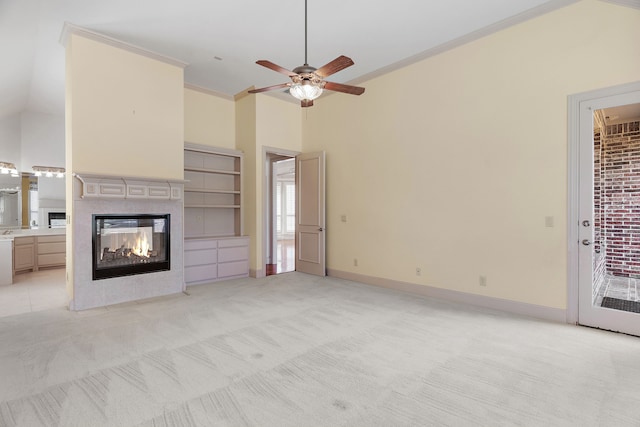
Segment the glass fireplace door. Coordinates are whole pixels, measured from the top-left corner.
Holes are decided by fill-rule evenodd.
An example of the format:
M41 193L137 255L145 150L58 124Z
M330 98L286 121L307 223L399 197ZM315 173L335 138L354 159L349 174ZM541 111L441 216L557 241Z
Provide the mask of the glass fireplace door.
M141 274L170 269L169 215L129 215L93 215L93 280L129 275Z

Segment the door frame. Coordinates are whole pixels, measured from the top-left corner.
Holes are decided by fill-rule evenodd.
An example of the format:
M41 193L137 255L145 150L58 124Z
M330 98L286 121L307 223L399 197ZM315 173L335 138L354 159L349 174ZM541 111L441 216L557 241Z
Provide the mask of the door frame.
M262 146L263 181L262 200L262 260L261 269L263 272L267 263L267 255L269 252L270 236L272 232L271 228L272 214L269 210L269 201L272 196L270 185L272 182L271 176L272 170L271 166L272 160L270 156L290 157L294 158L302 152L267 146Z
M579 324L579 234L580 230L579 199L580 182L579 178L580 166L580 129L582 124L580 117L580 106L581 102L595 101L599 99L619 95L623 95L630 92L640 91L640 81L589 91L568 96L568 155L567 198L568 202L567 215L567 310L566 315L567 323L574 324Z

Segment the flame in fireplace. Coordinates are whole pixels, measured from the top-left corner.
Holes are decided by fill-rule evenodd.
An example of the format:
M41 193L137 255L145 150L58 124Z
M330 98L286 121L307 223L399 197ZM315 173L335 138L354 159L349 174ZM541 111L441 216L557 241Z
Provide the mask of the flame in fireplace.
M142 233L138 235L135 246L136 247L132 248L132 252L136 255L145 257L149 257L148 251L149 253L150 246L147 240L146 233Z

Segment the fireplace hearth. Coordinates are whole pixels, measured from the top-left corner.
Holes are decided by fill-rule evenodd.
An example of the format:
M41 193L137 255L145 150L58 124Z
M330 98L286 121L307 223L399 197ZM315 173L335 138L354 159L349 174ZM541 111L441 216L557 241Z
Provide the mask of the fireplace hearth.
M93 264L93 280L170 270L170 215L131 214L97 215L93 214L93 236L92 240Z

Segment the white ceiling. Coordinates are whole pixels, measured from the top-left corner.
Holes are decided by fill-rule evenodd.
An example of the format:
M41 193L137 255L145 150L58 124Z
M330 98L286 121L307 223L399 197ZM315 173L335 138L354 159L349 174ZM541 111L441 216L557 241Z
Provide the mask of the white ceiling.
M61 114L64 110L64 49L59 40L65 22L186 62L185 82L231 96L251 86L260 87L287 82L287 77L255 64L257 59L267 59L290 70L304 63L304 0L0 0L0 48L3 65L0 69L0 117L27 110ZM342 54L353 58L355 65L330 77L330 81L355 83L406 64L448 47L568 4L575 0L393 0L308 0L308 57L310 65L319 67Z

